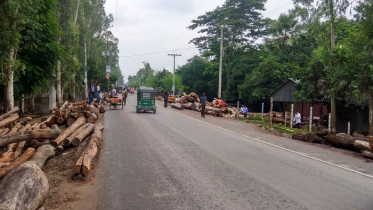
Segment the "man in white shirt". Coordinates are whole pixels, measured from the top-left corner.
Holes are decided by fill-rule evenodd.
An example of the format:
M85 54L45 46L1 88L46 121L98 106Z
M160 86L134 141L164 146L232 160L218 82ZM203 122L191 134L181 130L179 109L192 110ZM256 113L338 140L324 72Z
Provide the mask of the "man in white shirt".
M301 118L301 114L296 110L295 109L295 114L294 121L296 124L295 123L295 128L300 128L302 119Z

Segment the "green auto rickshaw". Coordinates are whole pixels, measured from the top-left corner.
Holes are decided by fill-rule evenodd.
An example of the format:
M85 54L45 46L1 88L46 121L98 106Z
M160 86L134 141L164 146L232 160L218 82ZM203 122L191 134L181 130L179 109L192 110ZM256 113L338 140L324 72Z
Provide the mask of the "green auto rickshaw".
M156 112L156 107L157 109L155 102L155 91L153 88L147 87L139 87L137 91L137 99L136 112L138 113L141 111L153 111L155 114Z

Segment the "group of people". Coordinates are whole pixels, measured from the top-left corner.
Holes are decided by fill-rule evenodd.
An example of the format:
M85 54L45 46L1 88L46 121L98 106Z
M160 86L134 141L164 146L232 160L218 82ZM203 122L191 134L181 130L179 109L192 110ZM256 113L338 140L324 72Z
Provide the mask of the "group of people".
M97 90L97 98L98 102L103 102L102 91L100 88L100 84L98 84L96 80L95 83L93 79L92 78L91 83L89 95L89 105L92 102L96 93Z
M244 118L247 118L248 109L249 108L244 105L242 105L240 111L244 114Z

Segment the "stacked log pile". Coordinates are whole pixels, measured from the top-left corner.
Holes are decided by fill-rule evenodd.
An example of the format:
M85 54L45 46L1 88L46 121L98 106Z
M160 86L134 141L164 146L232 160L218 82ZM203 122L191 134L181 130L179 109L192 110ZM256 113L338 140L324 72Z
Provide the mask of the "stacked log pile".
M87 177L92 161L96 155L99 146L102 139L102 132L103 126L99 123L100 113L105 113L105 108L104 104L98 103L87 104L83 101L81 102L71 103L65 102L60 108L55 110L50 116L41 119L40 123L29 124L29 120L20 120L17 107L7 113L0 116L0 208L11 209L17 205L23 205L16 208L19 209L37 209L44 201L47 195L49 187L48 180L44 173L41 169L46 161L48 159L60 154L69 147L77 147L93 133L82 154L78 162L82 160L80 173Z
M361 135L349 135L344 133L334 134L325 129L324 129L312 134L313 133L303 134L293 134L292 139L314 143L328 144L332 146L345 149L350 150L357 152L362 153L363 157L373 159L372 149L369 143L369 138Z

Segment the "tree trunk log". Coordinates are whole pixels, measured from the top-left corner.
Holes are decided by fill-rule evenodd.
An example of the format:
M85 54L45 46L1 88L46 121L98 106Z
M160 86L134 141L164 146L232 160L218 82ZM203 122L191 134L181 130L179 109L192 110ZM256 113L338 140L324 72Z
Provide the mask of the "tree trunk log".
M355 139L351 138L353 137L348 137L348 135L342 135L328 134L325 139L327 142L334 146L343 148L348 149L354 149L354 145Z
M57 124L54 124L49 127L52 129L60 130L60 129Z
M89 125L75 136L72 141L72 145L77 146L79 146L82 140L92 133L92 132L94 128L94 124L90 123Z
M55 148L55 151L56 155L61 155L63 153L64 147L62 144L60 145L59 146Z
M373 153L369 151L364 151L363 153L363 157L371 159L373 159Z
M0 209L35 210L43 203L47 196L49 187L48 179L40 168L42 167L47 159L55 155L54 147L50 145L46 145L38 149L30 160L24 163L20 166L6 175L0 182Z
M328 135L329 133L330 132L326 129L322 129L324 130L321 130L317 132L316 131L316 135L320 137L324 137Z
M91 124L87 123L81 126L76 130L68 137L64 140L64 146L70 146L72 142L75 137L76 136L90 125Z
M61 111L63 111L68 104L68 101L65 101L63 105L58 109Z
M369 142L358 140L356 140L353 144L356 149L362 152L363 151L367 150L370 151L371 149L369 145Z
M99 106L100 113L105 113L106 111L105 107L101 104Z
M4 153L0 159L0 163L8 163L14 161L15 157L14 159L14 153L9 151L8 151Z
M86 105L86 102L85 101L81 101L79 102L71 103L71 105L76 106Z
M51 130L44 129L46 130L32 130L21 132L17 132L13 134L9 134L1 136L0 137L0 147L5 146L12 143L24 141L30 141L34 139L53 139L57 137L61 134L61 130L49 129Z
M9 134L12 134L17 132L21 127L21 123L17 123L9 132ZM14 152L14 150L17 146L17 143L11 143L13 144L9 144L8 147L8 151Z
M73 118L69 118L67 121L67 126L69 127L77 120Z
M19 157L25 145L26 141L22 141L18 143L16 150L14 153L14 157L15 159ZM20 129L19 132L23 132L31 128L31 126L32 125L28 124L27 125Z
M103 127L100 123L96 123L94 126L94 131L92 135L89 143L88 143L73 169L74 176L75 175L81 174L83 177L87 177L90 169L92 161L96 155L100 144L102 139L102 131Z
M1 137L2 135L6 135L9 131L10 129L9 128L5 128L1 134L0 133Z
M94 113L97 117L98 119L100 115L100 110L93 105L90 105L88 109L89 112Z
M0 116L0 121L3 120L8 117L12 114L18 112L20 109L18 107L14 107L13 109L6 113Z
M62 133L53 141L52 140L51 144L56 147L59 145L70 135L77 129L81 126L86 123L86 118L82 117L78 118L76 122L75 122Z
M0 121L0 127L3 127L8 125L18 120L19 119L19 115L18 114L14 114Z
M16 168L24 162L30 159L31 157L34 153L35 149L33 148L28 148L24 154L20 157L14 161L6 167L0 169L0 180L3 177L12 170Z
M57 122L58 124L62 124L64 122L64 118L63 117L59 117L58 119L57 117Z
M49 116L46 120L41 123L44 124L48 127L54 124L56 124L57 120L56 121L56 116L55 118L53 115Z
M72 117L75 121L78 117L79 112L78 114L78 112L73 112L75 113L70 113L70 120Z
M173 103L172 105L171 103L171 107L179 110L183 110L184 109L182 105L180 104Z
M96 121L98 118L95 113L90 113L87 119L88 124L89 123L93 123L96 122Z

